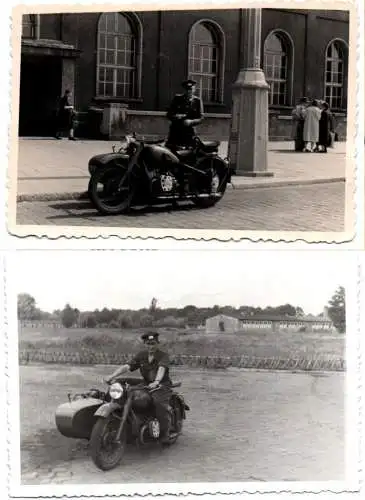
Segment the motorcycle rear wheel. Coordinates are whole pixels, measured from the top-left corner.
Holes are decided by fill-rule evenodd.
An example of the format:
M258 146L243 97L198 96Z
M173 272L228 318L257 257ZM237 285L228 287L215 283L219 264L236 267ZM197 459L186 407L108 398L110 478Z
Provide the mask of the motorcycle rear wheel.
M121 461L124 455L126 447L126 434L122 435L120 443L113 442L119 425L119 420L112 417L105 418L99 418L94 425L90 439L90 451L91 457L95 465L100 469L104 471L114 469ZM110 448L113 448L112 452L107 449L106 450L108 443Z
M227 178L223 178L214 166L212 169L212 180L216 179L216 182L218 182L218 188L216 192L218 196L214 195L202 198L198 197L194 197L192 201L196 206L200 208L205 209L212 207L218 203L223 197L227 187Z
M130 182L130 178L125 178L121 187L118 189L121 179L125 174L125 170L119 169L113 166L96 171L91 177L89 183L89 196L93 204L98 211L100 213L104 215L118 215L126 211L130 208L136 191L134 182ZM99 192L98 187L101 184L104 188Z

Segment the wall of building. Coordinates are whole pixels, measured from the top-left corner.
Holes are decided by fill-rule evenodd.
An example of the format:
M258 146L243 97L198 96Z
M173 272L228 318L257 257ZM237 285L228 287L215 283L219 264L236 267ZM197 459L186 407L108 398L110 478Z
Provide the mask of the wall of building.
M41 20L39 30L40 38L44 39L53 40L61 40L61 14L41 14Z
M127 118L124 126L118 129L116 129L112 139L118 139L124 137L126 131L130 133L135 132L150 139L159 139L167 136L169 125L165 112L147 111L129 109L127 112ZM226 141L229 139L231 114L215 114L207 113L204 120L197 128L197 133L204 139ZM292 139L293 124L291 119L279 112L269 112L269 139L272 141L284 141ZM345 115L335 114L336 128L340 141L346 140L346 136L347 120ZM86 114L80 116L80 126L78 132L79 134L88 136L93 134L85 123L89 120L91 126L91 121ZM93 112L96 128L100 127L101 116L102 110L100 109L99 118L97 118L97 113ZM97 136L100 132L96 130Z
M273 321L269 320L265 321L258 320L246 321L240 321L240 328L242 331L249 330L267 331L269 330L274 332L277 331L298 332L305 331L310 332L327 331L333 331L333 326L330 322L300 321Z
M242 61L242 22L244 11L240 9L226 10L142 12L137 13L143 27L142 86L140 99L124 100L131 111L128 120L131 128L145 135L166 135L168 126L163 114L166 110L173 95L180 90L180 83L187 76L188 54L188 35L194 23L203 18L214 20L221 26L225 34L224 103L205 106L207 118L198 130L202 138L228 139L230 126L231 87L237 77ZM287 106L270 108L269 121L269 140L287 140L292 138L292 123L289 117L293 106L302 94L323 98L324 89L324 61L327 44L336 37L348 41L348 14L343 12L267 9L262 10L262 52L265 38L272 30L280 29L286 32L294 43L293 74ZM104 107L105 100L96 98L97 25L100 13L48 14L41 16L40 31L41 38L61 40L74 46L82 52L76 62L74 95L76 108L80 113L79 135L88 135L93 126L87 113L90 106ZM336 116L337 130L340 140L346 140L346 118L343 114Z
M223 104L206 105L206 111L210 113L229 113L231 106L231 87L237 77L240 66L241 54L241 38L242 10L227 10L187 11L138 12L143 28L142 100L129 102L132 108L147 110L165 110L174 94L180 90L180 83L187 76L188 56L188 38L189 32L194 23L203 18L208 18L217 22L224 30L226 47L225 53L224 100ZM327 44L336 37L348 41L348 26L345 13L330 14L320 11L315 14L305 11L291 11L275 9L263 9L262 22L262 53L265 39L272 30L281 29L292 39L294 44L293 75L288 104L290 110L300 96L305 95L322 98L324 90L324 61ZM74 44L83 52L77 64L77 84L76 91L78 108L83 111L95 97L97 26L100 13L88 13L86 14L67 14L63 16L62 27L63 41ZM51 25L55 32L56 20L46 19L44 30L51 35ZM285 107L281 107L281 111L285 113Z
M349 38L349 26L348 22L349 16L347 12L294 10L270 9L263 9L262 22L262 41L273 30L277 29L285 31L294 43L293 80L291 99L291 105L295 104L298 98L303 95L322 99L324 95L325 57L327 45L334 39L338 38L347 42ZM263 45L262 47L262 58L263 56Z

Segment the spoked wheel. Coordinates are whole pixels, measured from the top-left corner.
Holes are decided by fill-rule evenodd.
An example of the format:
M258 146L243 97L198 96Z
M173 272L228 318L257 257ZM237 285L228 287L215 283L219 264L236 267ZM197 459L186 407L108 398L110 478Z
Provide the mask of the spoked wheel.
M101 169L95 172L90 179L89 184L89 195L92 202L98 211L105 215L116 215L127 211L131 206L135 193L135 184L132 177L124 169L111 166L105 169Z
M217 167L211 160L204 160L201 164L199 164L198 168L204 169L204 162L209 161L211 164L210 168L205 171L210 172L209 184L205 190L206 192L200 193L204 196L198 195L193 198L193 203L197 206L201 208L209 208L213 206L219 202L223 197L227 187L228 180L228 176L222 169Z
M125 452L126 446L126 440L125 435L121 437L121 441L118 443L114 442L120 421L112 417L107 418L99 418L96 422L91 433L90 444L90 451L92 460L98 468L105 471L115 468L120 462Z

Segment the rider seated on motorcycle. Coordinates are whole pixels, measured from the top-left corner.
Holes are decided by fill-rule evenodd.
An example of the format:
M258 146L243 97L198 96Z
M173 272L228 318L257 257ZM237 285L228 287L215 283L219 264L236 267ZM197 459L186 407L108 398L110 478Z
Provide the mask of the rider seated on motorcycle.
M137 353L131 361L131 362L118 368L105 382L111 383L113 379L129 371L133 372L139 368L141 374L149 389L154 389L151 393L155 409L156 416L159 421L161 429L161 436L160 440L163 442L168 440L170 432L171 423L169 402L172 391L171 387L172 383L169 376L169 355L158 348L159 342L159 334L154 332L142 334L141 338L147 348Z
M195 135L194 126L200 124L204 118L204 112L202 100L197 96L195 96L196 85L196 81L189 79L182 82L182 86L185 90L183 94L176 94L173 99L166 116L171 122L166 146L174 151L182 147L190 147L193 143L193 139Z

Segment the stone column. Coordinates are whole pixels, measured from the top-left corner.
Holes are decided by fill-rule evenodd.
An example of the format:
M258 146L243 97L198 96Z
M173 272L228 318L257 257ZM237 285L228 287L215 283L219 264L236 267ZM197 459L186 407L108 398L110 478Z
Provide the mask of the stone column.
M269 86L266 81L261 65L261 9L246 9L244 13L243 32L243 64L232 90L232 114L229 147L229 153L232 169L240 176L271 176L274 174L267 171L268 123L268 94Z
M73 93L72 99L74 100L75 96L74 94L75 86L75 60L71 58L62 58L62 81L61 90L62 96L67 88Z

